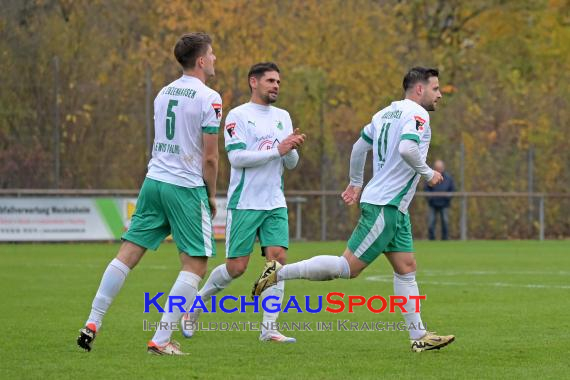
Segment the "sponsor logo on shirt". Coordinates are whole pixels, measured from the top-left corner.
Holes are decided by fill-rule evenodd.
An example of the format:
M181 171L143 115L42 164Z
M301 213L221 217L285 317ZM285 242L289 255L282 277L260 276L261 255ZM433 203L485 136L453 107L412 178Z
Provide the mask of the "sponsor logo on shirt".
M266 134L261 136L256 136L255 141L258 142L264 140L272 140L273 142L274 136L273 134Z
M212 103L212 106L215 112L216 116L217 119L221 119L222 115L222 104L216 103Z
M258 150L262 151L263 150L270 150L272 149L279 144L279 140L277 139L271 140L267 139L260 142Z
M236 125L235 121L234 123L230 123L225 126L225 128L227 132L230 137L234 137L236 134L235 129Z
M382 117L382 119L398 119L401 117L402 113L402 111L400 110L397 110L393 111L389 111L385 113Z
M414 118L416 122L416 130L420 132L423 132L424 128L425 120L419 116L414 116Z

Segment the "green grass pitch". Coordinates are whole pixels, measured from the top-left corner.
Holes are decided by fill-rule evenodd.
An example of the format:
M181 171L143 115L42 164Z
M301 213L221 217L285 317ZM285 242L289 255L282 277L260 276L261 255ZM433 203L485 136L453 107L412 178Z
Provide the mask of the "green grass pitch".
M191 355L184 357L157 357L146 354L146 344L153 334L143 331L143 320L159 321L158 312L143 314L144 292L168 292L180 268L174 244L165 244L156 252L149 252L128 278L126 284L109 311L91 353L81 352L75 344L78 330L84 322L104 268L116 253L119 244L84 244L0 245L0 287L2 294L0 321L0 378L102 378L202 379L257 378L285 379L380 378L447 378L451 379L512 378L568 378L568 343L570 339L570 243L566 241L529 242L517 241L487 242L417 242L418 278L421 293L428 297L422 304L422 317L428 328L443 334L455 334L457 338L453 344L437 352L410 353L406 331L292 331L287 333L297 338L297 344L283 345L259 342L255 331L223 332L199 332L193 339L185 340L178 331L173 335ZM324 295L333 291L365 296L393 294L391 270L385 258L379 258L358 279L324 282L288 281L285 295ZM374 314L362 307L354 313L282 313L279 320L285 322L327 322L347 319L353 322L399 322L401 314ZM340 254L345 243L293 243L288 255L291 263L318 254ZM249 295L252 284L263 264L257 247L247 273L222 294ZM261 321L261 314L218 314L202 314L201 322ZM223 262L223 248L220 244L218 257L210 261L210 269Z

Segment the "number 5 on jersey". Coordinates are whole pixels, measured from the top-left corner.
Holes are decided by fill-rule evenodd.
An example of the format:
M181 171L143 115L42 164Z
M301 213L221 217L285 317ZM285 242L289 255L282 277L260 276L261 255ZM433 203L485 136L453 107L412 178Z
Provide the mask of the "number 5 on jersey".
M167 139L171 140L174 138L175 130L175 123L176 117L173 108L178 105L178 100L171 99L168 104L166 122L166 135Z

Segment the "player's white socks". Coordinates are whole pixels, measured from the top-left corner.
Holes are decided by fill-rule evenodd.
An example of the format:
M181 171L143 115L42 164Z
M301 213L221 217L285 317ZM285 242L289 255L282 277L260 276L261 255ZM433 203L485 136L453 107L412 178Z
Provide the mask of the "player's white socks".
M174 306L171 313L169 312L170 296L181 296L185 298L184 310L187 310L194 301L199 283L201 281L201 277L193 273L186 271L181 271L170 292L169 297L164 308L164 312L160 322L163 327L166 321L166 328L157 328L157 329L152 339L152 341L161 347L169 342L173 330L170 327L178 323L183 313L178 306Z
M92 308L86 324L94 323L98 332L102 323L102 319L109 308L112 302L122 287L127 276L130 271L130 268L119 260L115 258L108 265L102 277L101 282L92 304Z
M210 300L212 296L216 294L227 287L231 283L233 279L227 270L226 264L225 263L216 267L211 273L206 282L203 286L198 293L204 303Z
M324 281L339 278L350 279L350 268L346 259L342 256L330 256L322 255L310 258L310 259L283 266L277 273L277 281L296 279L305 279L315 281Z
M394 295L405 296L409 301L403 306L407 313L403 313L404 318L407 326L413 323L416 329L410 329L409 331L410 339L419 339L425 335L426 331L421 319L420 313L416 313L416 300L409 300L410 295L418 296L419 292L415 276L416 272L415 271L403 275L394 273Z
M267 308L272 309L276 309L279 305L279 309L281 307L283 300L285 281L279 281L274 285L264 290L261 294L261 300L263 301L266 297L273 296L278 297L280 300L274 300L272 299L267 301ZM279 315L279 312L269 312L264 310L263 316L262 329L262 335L269 331L278 330L274 327L277 319Z

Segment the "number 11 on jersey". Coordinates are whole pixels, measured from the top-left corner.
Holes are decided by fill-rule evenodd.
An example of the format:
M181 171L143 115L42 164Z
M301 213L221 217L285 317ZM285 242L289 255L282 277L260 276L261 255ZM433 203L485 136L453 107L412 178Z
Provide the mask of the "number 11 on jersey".
M391 123L383 123L380 135L378 139L378 154L379 158L380 168L384 165L386 159L387 147L387 139L389 128L390 130Z

